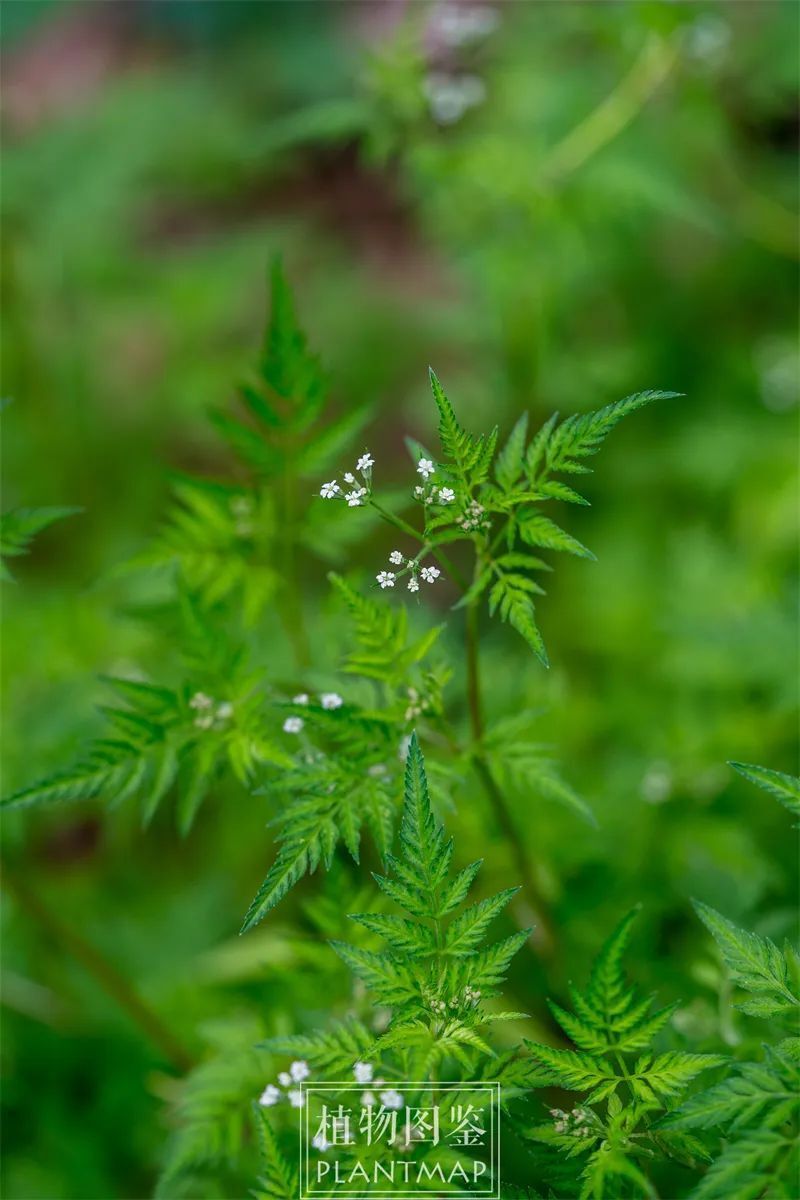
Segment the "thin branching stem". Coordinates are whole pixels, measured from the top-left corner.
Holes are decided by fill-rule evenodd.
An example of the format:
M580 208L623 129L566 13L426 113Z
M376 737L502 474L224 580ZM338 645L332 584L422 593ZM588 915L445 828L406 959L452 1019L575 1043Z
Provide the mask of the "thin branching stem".
M192 1057L179 1038L156 1012L145 1002L126 977L98 948L70 926L45 903L38 892L33 888L14 870L3 864L3 880L26 913L33 918L53 941L60 945L93 976L102 989L156 1047L177 1072L186 1073L194 1065Z

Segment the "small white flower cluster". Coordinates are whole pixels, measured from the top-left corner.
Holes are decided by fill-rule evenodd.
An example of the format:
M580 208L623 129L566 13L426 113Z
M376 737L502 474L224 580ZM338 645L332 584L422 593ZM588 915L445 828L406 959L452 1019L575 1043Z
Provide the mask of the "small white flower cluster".
M457 519L456 524L462 528L465 532L470 532L488 527L489 521L484 506L472 499L461 516Z
M279 1087L274 1084L268 1084L259 1098L259 1104L264 1107L269 1107L273 1106L283 1099L284 1095L280 1088L286 1089L286 1097L293 1108L302 1108L304 1104L304 1097L300 1088L293 1086L300 1083L309 1077L310 1071L307 1062L299 1059L291 1063L288 1071L282 1072L278 1075L278 1081Z
M500 21L499 15L495 9L487 5L473 4L468 7L454 3L447 3L437 6L434 10L430 26L431 33L449 47L456 48L486 37L496 29Z
M590 1124L592 1115L590 1111L579 1106L570 1112L554 1108L549 1111L554 1123L554 1128L557 1133L568 1134L578 1137L587 1137L592 1135Z
M194 726L201 730L220 729L234 715L234 705L227 701L218 703L211 697L202 692L198 691L189 699L189 707L198 713L194 721Z
M433 119L440 125L449 125L458 122L469 109L482 103L486 96L486 86L481 78L473 74L450 75L444 72L433 71L424 80L424 89Z
M436 473L436 467L432 460L422 457L417 464L417 470L424 482L424 486L421 484L414 487L414 497L426 505L434 504L447 505L453 502L455 498L455 492L451 487L445 486L440 487L433 485L428 488L428 481Z
M390 571L380 571L376 576L376 580L382 589L394 588L397 579L408 573L407 589L414 594L419 591L419 578L428 583L433 583L441 575L441 571L435 566L428 566L420 567L418 559L406 559L399 550L393 550L389 556L389 560L392 565L405 568L397 573Z
M357 461L355 469L362 476L363 482L361 485L353 472L346 472L343 476L344 483L348 486L350 490L344 490L335 479L322 484L319 495L325 499L344 499L349 507L362 507L366 499L372 494L372 469L374 465L374 458L366 451Z
M343 698L337 693L325 693L320 694L320 705L324 710L333 711L343 706ZM283 731L292 734L300 734L305 724L303 718L296 716L288 716L283 723ZM306 693L299 693L292 698L292 703L301 706L307 706L310 702L310 696Z
M375 1077L373 1064L359 1061L353 1065L353 1075L356 1083L366 1085L367 1089L361 1095L360 1102L362 1107L369 1108L380 1104L386 1109L399 1109L403 1107L404 1097L394 1089L386 1086L386 1082L383 1078ZM314 1145L320 1150L327 1150L331 1144L322 1134L313 1140Z
M414 687L408 687L407 692L409 703L405 711L404 718L407 721L411 721L422 715L423 711L430 707L430 701L424 697L420 697L418 690Z
M252 536L253 528L252 518L253 514L253 503L251 499L243 495L232 497L229 505L231 513L234 518L235 533L241 538Z
M448 1008L453 1009L458 1009L464 1006L474 1007L478 1005L482 992L468 985L464 988L463 999L459 995L455 995L450 998L449 1003L434 997L428 999L429 1006L435 1012L442 1014L446 1013Z

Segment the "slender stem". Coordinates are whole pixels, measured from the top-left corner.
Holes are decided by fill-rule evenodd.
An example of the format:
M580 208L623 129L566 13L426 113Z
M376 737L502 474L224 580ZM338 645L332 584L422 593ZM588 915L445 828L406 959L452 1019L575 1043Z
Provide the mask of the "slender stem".
M481 695L477 606L473 604L467 607L465 630L466 634L467 691L473 749L473 764L489 800L496 820L509 846L528 901L533 909L538 944L542 953L550 954L554 947L554 937L547 904L536 881L535 872L504 796L493 775L482 746L484 727ZM476 575L480 565L476 562Z
M53 940L60 943L95 979L106 993L160 1051L178 1072L184 1073L193 1067L192 1057L177 1037L158 1014L142 999L130 982L100 950L68 925L43 902L39 893L11 868L4 864L3 877L20 904Z

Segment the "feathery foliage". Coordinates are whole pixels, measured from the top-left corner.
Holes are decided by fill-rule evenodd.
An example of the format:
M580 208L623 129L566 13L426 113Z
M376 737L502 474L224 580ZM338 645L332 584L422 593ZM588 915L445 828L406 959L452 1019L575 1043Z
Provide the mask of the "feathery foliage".
M695 909L714 939L735 984L749 995L735 1006L745 1014L777 1022L781 1031L774 1045L765 1045L762 1061L737 1063L731 1074L709 1089L691 1097L659 1123L668 1132L692 1130L715 1131L722 1136L722 1147L708 1171L692 1193L692 1200L755 1200L759 1197L789 1197L795 1192L800 1173L800 960L788 942L782 952L769 938L743 930L706 905L695 901ZM785 803L798 781L762 767L731 763L743 775Z
M627 1194L653 1196L647 1163L666 1155L694 1166L706 1156L701 1142L691 1136L662 1133L653 1118L675 1101L701 1072L724 1063L722 1056L653 1048L656 1037L667 1027L676 1005L655 1009L653 997L643 996L625 978L622 962L637 909L627 914L606 942L592 967L587 987L582 991L570 985L571 1012L552 1002L550 1011L577 1049L561 1049L526 1040L531 1056L529 1080L531 1087L560 1087L586 1096L570 1113L552 1109L553 1123L534 1126L526 1134L559 1155L578 1160L581 1175L574 1181L582 1200L598 1200Z
M399 854L386 855L387 874L374 876L382 893L406 915L401 916L381 911L353 914L353 919L385 948L336 942L335 948L354 974L365 983L375 1003L392 1009L390 1028L375 1043L376 1054L395 1048L405 1059L406 1078L421 1079L447 1059L456 1060L465 1070L474 1066L475 1054L492 1054L481 1032L490 1022L509 1016L488 1011L485 1003L496 995L510 962L526 940L529 930L518 931L488 946L484 945L486 931L518 891L517 887L465 905L480 867L479 861L453 872L453 840L448 839L432 808L421 749L414 734L407 754Z
M12 509L0 515L0 579L10 581L14 579L5 559L28 554L35 536L53 524L72 515L82 512L81 508L69 506L44 506Z

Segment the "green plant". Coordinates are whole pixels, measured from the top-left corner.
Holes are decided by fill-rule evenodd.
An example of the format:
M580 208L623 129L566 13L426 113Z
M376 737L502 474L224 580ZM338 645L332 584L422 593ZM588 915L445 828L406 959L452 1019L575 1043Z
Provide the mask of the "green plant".
M743 930L706 905L695 901L695 910L713 937L734 984L745 996L734 1006L744 1014L776 1022L784 1034L771 1044L764 1044L761 1061L738 1063L727 1077L713 1087L691 1097L660 1122L665 1132L693 1130L715 1131L722 1137L722 1148L692 1195L692 1200L755 1200L759 1197L790 1197L796 1188L800 1170L800 959L788 941L781 950L769 937ZM734 768L797 814L800 795L800 779L759 766L732 762Z
M675 1004L653 1011L653 996L642 996L625 979L622 962L636 911L629 913L606 942L595 962L585 991L570 986L571 1012L550 1001L552 1015L578 1049L563 1049L526 1041L535 1068L531 1075L532 1087L555 1086L584 1096L579 1105L568 1111L551 1109L552 1123L532 1126L525 1135L576 1162L574 1185L582 1200L603 1200L612 1196L639 1195L648 1197L656 1194L650 1178L650 1164L667 1156L696 1168L707 1156L702 1143L693 1137L661 1129L656 1118L685 1091L697 1075L726 1061L721 1056L654 1049L656 1038L666 1028L676 1008ZM563 1187L563 1168L554 1171ZM557 1159L548 1161L551 1172Z
M180 481L165 526L150 549L129 564L131 569L156 568L171 581L171 600L153 616L176 631L183 668L178 681L108 680L124 704L103 710L110 729L75 766L22 789L4 801L10 807L101 797L114 802L138 795L146 823L169 794L176 791L179 828L186 834L212 782L226 772L275 803L278 853L245 918L244 929L253 928L305 873L330 864L340 841L358 862L362 827L368 829L381 857L391 844L401 759L412 727L432 735L445 752L437 763L437 785L451 792L464 772L473 772L489 800L491 815L506 835L529 902L533 903L545 942L552 937L534 867L520 839L501 784L508 780L590 817L588 807L564 781L545 749L530 740L531 713L485 725L480 674L479 604L486 594L490 613L513 625L544 664L548 661L535 616L534 597L544 593L534 576L550 568L533 549L593 557L585 547L541 510L556 501L584 504L586 500L556 476L582 475L607 435L625 415L673 392L641 392L594 412L550 421L529 441L524 415L499 451L497 427L480 437L464 431L435 374L430 373L442 452L436 461L418 442L409 443L419 479L409 497L393 494L385 504L374 494L374 457L365 451L343 481L323 483L318 501L303 495L304 482L340 451L366 419L360 410L323 419L327 385L317 357L308 350L282 271L273 267L271 313L256 377L240 387L241 413L215 412L213 421L232 448L247 482ZM372 682L373 696L360 702L330 690L283 696L260 668L249 629L268 599L275 598L301 674L308 673L308 645L298 584L296 546L310 551L321 538L339 547L359 535L357 512L340 521L327 500L372 513L418 545L413 554L392 550L389 569L376 575L382 592L405 580L412 600L446 573L461 594L453 608L463 609L469 734L464 738L443 694L451 672L432 657L443 626L413 621L408 612L365 597L336 573L330 580L352 617L354 646L345 660L344 671ZM403 514L410 504L422 514L416 527Z

